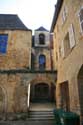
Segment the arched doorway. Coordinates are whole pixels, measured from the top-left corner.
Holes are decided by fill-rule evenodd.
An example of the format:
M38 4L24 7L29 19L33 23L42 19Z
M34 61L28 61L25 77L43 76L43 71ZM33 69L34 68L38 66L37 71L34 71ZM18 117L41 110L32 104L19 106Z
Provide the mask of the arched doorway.
M82 65L79 71L78 75L77 79L78 77L78 86L79 96L80 108L81 114L83 117L83 65Z
M45 36L42 32L40 35L39 33L39 44L44 45L45 43Z
M45 83L38 83L32 86L33 87L31 91L31 102L37 102L40 103L38 102L44 103L45 102L49 102L50 98L50 92L49 85ZM32 94L33 93L35 94Z

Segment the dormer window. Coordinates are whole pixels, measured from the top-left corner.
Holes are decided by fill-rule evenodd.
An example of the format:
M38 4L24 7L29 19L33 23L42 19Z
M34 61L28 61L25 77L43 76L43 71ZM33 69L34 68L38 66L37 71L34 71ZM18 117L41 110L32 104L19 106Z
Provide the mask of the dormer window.
M45 36L42 32L40 35L39 33L39 44L44 45L45 43Z

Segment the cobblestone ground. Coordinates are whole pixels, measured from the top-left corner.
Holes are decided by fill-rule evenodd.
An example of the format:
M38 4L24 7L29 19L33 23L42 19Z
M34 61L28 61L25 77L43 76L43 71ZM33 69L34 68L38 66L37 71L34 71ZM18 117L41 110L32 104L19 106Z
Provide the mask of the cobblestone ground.
M54 121L53 121L47 120L49 121L17 121L19 122L15 121L12 121L0 122L0 125L55 125Z

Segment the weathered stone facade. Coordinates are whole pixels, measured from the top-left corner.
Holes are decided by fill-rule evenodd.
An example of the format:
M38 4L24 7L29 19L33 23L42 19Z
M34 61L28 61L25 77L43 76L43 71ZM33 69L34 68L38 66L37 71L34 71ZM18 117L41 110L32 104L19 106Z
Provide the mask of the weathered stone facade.
M44 49L43 46L38 47L40 48L35 48L35 61L38 61L38 58L39 54L45 54L46 56L46 67L44 70L40 71L38 64L38 62L34 62L38 65L35 65L35 69L33 70L31 66L31 59L33 59L31 54L32 52L32 31L24 26L24 25L19 19L17 15L0 15L0 61L0 114L0 119L4 119L5 120L7 119L12 120L16 118L15 113L26 113L26 115L28 111L30 106L30 102L32 102L35 100L40 101L38 100L46 101L44 100L48 101L48 99L50 103L55 101L55 86L54 84L56 80L56 78L54 74L56 73L55 71L51 71L51 67L50 50L48 47L49 43L50 43L49 34L48 32L45 32L47 40L45 38L46 44ZM7 42L7 49L8 50L4 51L5 50L3 45L2 42L5 42L6 39L4 37L5 33L8 37ZM45 98L43 97L46 96ZM4 116L5 113L5 118ZM39 90L40 88L40 92ZM44 92L43 90L44 88Z
M31 56L30 58L31 54L31 40L32 34L31 36L31 31L14 30L12 30L14 31L10 30L0 30L0 34L8 34L8 40L7 49L7 53L3 55L4 54L0 54L0 69L6 69L4 70L10 69L14 69L25 68L27 68L25 67L30 68L30 65L31 61L30 63L31 58L30 60Z
M0 35L4 35L7 34L8 38L7 43L7 49L6 53L3 54L1 51L2 50L1 47L3 47L1 44L2 36L0 37L0 72L0 90L1 88L0 95L0 111L4 113L11 112L20 112L27 111L27 102L26 104L27 97L26 99L27 95L26 90L27 88L21 84L23 82L21 76L23 75L21 74L13 74L12 75L11 70L15 70L24 69L22 70L29 69L31 66L30 67L31 63L31 44L32 34L31 30L30 30L24 26L24 25L19 19L17 16L18 15L0 15ZM5 74L2 72L7 71L9 71L5 73ZM13 20L11 19L14 18Z
M82 53L83 47L83 33L82 28L80 24L80 11L83 6L83 1L81 0L67 0L61 1L63 0L58 0L57 5L56 11L54 17L53 23L51 29L54 33L54 56L55 68L57 68L58 73L57 78L56 93L57 107L61 107L65 109L65 110L69 110L75 112L82 115L83 117L83 101L81 101L83 97L82 90L83 92L83 85L82 87L83 77L83 67L82 69L83 61L83 51ZM78 77L79 76L80 76L80 80L81 82L79 82ZM67 89L67 93L65 90L65 87ZM82 19L83 17L83 11L82 13ZM81 74L80 72L81 69ZM66 92L63 92L64 91Z
M51 70L51 54L50 41L51 43L50 39L50 35L49 31L48 31L45 29L42 30L41 27L39 29L35 30L34 35L34 47L32 48L32 52L34 56L34 66L35 70L40 70L39 67L39 57L40 55L44 55L46 59L45 62L46 63L45 66L45 70ZM45 38L44 37L44 41L42 40L44 42L46 42L42 44L41 42L40 44L39 35L40 35L43 34Z

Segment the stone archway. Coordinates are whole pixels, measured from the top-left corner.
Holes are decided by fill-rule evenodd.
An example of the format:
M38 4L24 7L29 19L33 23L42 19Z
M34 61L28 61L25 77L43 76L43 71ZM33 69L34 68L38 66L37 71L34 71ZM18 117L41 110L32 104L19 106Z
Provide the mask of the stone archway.
M80 69L77 77L78 81L78 88L79 96L80 108L80 112L83 117L83 64Z
M30 96L31 102L39 102L43 103L44 102L48 102L50 99L50 88L48 84L43 82L38 82L40 83L32 84L31 87L31 98Z
M35 85L34 89L35 93L34 92L35 96L35 101L38 102L45 102L49 101L49 88L48 84L44 83L39 83Z

